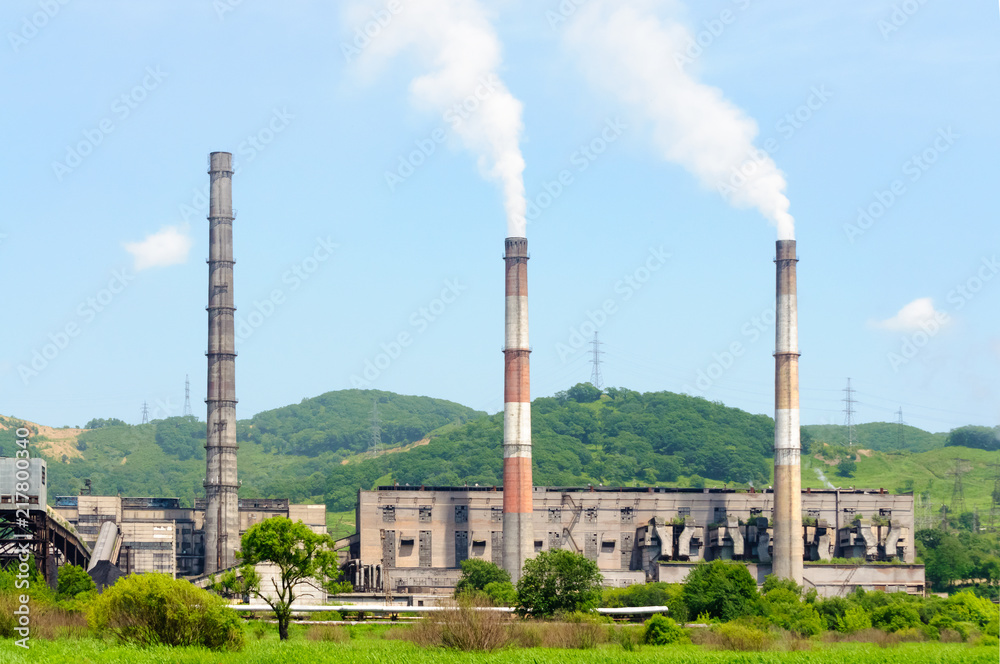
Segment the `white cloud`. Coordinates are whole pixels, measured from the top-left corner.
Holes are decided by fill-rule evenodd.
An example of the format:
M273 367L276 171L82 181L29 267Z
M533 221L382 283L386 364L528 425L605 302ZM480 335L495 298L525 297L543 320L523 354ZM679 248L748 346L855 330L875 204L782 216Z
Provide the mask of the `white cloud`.
M902 307L896 315L881 321L873 321L872 325L877 328L894 331L907 332L915 331L931 325L943 323L947 320L947 314L934 309L932 298L926 297L917 299Z
M189 226L185 224L181 226L165 226L157 232L148 236L140 242L126 242L123 247L134 256L134 267L136 271L154 267L163 267L185 262L192 245L192 240L188 234Z

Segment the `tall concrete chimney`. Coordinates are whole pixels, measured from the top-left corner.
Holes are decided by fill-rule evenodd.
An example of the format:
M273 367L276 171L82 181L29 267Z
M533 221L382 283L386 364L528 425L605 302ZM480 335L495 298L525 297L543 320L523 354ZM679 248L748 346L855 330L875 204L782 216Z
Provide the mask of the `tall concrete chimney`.
M774 448L775 462L773 554L773 573L780 578L791 579L801 585L803 581L803 544L801 502L800 448L800 421L798 375L797 290L796 279L796 242L792 240L778 240L777 245L776 269L777 279L775 369L775 439Z
M527 238L511 237L505 240L506 305L505 314L505 375L503 463L503 565L515 583L521 576L524 561L534 553L532 490L531 426L528 327L527 268Z
M239 547L238 494L236 429L235 356L232 225L234 217L232 205L232 154L225 152L212 152L209 159L210 189L210 209L208 218L210 226L208 328L207 423L207 472L204 484L207 502L204 520L205 544L205 573L211 573L236 565L235 552Z

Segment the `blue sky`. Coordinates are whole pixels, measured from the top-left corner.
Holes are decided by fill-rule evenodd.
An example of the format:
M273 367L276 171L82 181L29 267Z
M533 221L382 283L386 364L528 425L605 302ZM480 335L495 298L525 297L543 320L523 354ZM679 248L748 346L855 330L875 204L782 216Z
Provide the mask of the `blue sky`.
M10 0L1 6L4 157L0 164L0 269L6 315L0 358L0 412L60 427L106 416L137 422L144 399L157 417L181 413L185 374L190 374L193 412L204 414L207 277L206 162L211 150L232 151L239 167L234 183L239 410L241 417L353 385L444 398L492 412L502 409L504 195L439 111L416 102L409 86L427 67L406 51L374 68L344 54L371 15L320 1ZM683 69L757 122L756 139L783 173L798 238L802 412L804 423L843 423L843 386L852 377L859 421L895 421L898 407L908 423L934 431L1000 421L996 165L1000 62L996 8L969 3L712 0L697 3L635 2L635 9L687 28L704 45ZM773 413L774 229L757 209L733 207L682 164L663 159L654 122L594 80L591 62L566 39L578 12L563 17L558 0L489 2L491 24L502 50L498 76L522 106L520 141L528 217L533 396L545 396L591 378L589 356L580 341L600 329L604 383L644 391L684 391L757 413ZM402 160L420 162L406 178L386 183ZM421 13L422 2L400 0L402 12Z

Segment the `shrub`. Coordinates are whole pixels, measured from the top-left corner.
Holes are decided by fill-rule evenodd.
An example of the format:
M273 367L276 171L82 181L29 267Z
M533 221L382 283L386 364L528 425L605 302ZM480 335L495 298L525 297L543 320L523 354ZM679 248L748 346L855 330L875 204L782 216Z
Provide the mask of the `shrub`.
M645 628L637 625L617 628L614 633L614 640L627 652L633 652L639 649L640 643L644 641L645 632Z
M508 630L510 619L508 615L499 611L483 610L491 608L490 603L475 597L467 596L460 599L456 607L440 613L440 643L446 647L466 651L492 651L506 646L510 640Z
M668 645L676 643L684 637L684 630L676 624L674 620L661 614L655 614L646 621L643 636L643 643L653 645Z
M176 580L164 574L146 573L123 578L97 598L91 606L88 618L91 627L99 634L111 634L123 642L146 646L160 644L173 646L200 645L216 650L241 650L244 643L244 635L238 614L225 606L224 600L183 580Z
M601 606L617 608L640 606L669 606L671 617L676 621L683 624L688 618L687 608L682 598L683 584L671 584L663 582L651 582L643 584L636 584L623 588L605 588L602 593Z
M480 559L470 558L460 562L462 572L455 591L456 596L469 591L483 591L491 583L512 583L509 573L490 561Z
M896 632L910 628L917 628L921 626L922 622L916 609L909 603L896 602L875 609L872 615L872 625L889 632Z
M731 622L712 626L711 633L713 637L707 644L717 649L744 651L762 651L767 649L772 642L773 636L768 632L748 624L737 622Z
M540 553L525 562L522 576L517 585L518 611L521 615L550 616L558 612L570 612L589 609L596 606L601 596L600 584L603 578L594 562L579 554L566 550L547 550Z
M682 597L690 614L700 615L704 612L715 618L727 621L752 614L754 610L754 605L759 596L756 583L744 564L715 560L709 563L699 563L689 574L685 582Z
M513 584L508 581L502 582L493 582L489 583L484 587L483 592L492 602L495 606L514 606L517 602L517 592Z
M857 607L851 607L846 609L844 615L837 619L836 630L842 633L852 634L864 630L872 628L872 622L870 616L863 608Z
M542 639L542 647L581 649L591 649L608 641L610 635L609 626L602 617L589 615L579 612L563 615L563 622L557 622L544 624L540 632Z
M997 610L993 603L987 599L976 596L972 591L966 590L949 597L945 602L945 611L957 622L971 622L977 624L981 627L985 627L991 622L997 622Z
M96 589L96 585L84 568L70 564L66 564L58 569L57 597L60 599L67 599L72 598L81 593Z

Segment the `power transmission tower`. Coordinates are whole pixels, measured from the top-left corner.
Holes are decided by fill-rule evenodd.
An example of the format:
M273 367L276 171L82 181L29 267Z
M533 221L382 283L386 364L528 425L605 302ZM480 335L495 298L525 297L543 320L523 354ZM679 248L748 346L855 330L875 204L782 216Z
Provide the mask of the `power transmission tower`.
M969 470L968 464L968 460L964 459L956 458L954 470L950 473L954 478L954 482L951 503L949 507L951 512L960 517L966 510L964 498L964 488L962 480L962 476Z
M897 412L898 419L897 417L897 449L903 449L905 445L905 433L904 429L905 423L903 419L903 411L901 406Z
M142 424L147 424L149 420L149 411L148 404L144 400L142 408Z
M851 379L847 378L847 387L843 390L845 393L845 397L843 400L845 404L845 424L848 429L848 446L852 448L857 442L854 419L854 406L857 402L854 398L854 391L851 386Z
M382 448L380 422L377 409L378 399L376 398L373 402L372 420L371 429L371 440L369 452L372 458L377 458Z
M591 380L591 384L598 389L603 389L602 378L600 366L602 362L600 356L604 353L599 349L603 342L600 342L598 332L595 331L592 343L592 362L593 366Z
M190 376L186 375L185 380L185 397L183 413L184 416L188 416L192 415L192 412L190 398L190 386L189 377Z

